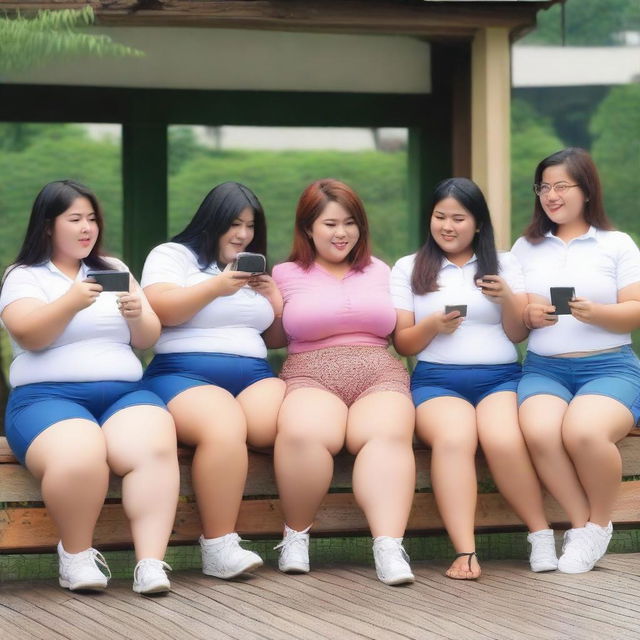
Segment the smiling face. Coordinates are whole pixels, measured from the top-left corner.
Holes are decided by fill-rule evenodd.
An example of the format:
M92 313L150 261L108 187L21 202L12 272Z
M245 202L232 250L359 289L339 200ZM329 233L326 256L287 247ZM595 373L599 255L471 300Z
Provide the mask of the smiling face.
M474 252L472 244L476 230L476 221L472 214L466 209L453 197L447 197L437 203L432 213L430 224L430 229L432 237L448 259L455 264L465 264L472 256Z
M584 193L579 186L574 186L565 190L562 194L558 194L553 188L547 194L539 196L540 203L545 213L552 222L560 226L569 224L584 223L584 210L586 198ZM543 172L541 183L545 184L554 185L561 183L568 185L575 185L576 181L571 177L564 163L547 167Z
M334 201L330 201L314 222L309 233L316 252L316 263L328 265L336 265L347 261L349 255L356 245L360 236L360 231L354 218L343 206Z
M254 235L254 214L252 208L248 207L241 211L237 218L233 221L229 229L219 238L218 251L218 261L222 266L231 263L236 257L238 253L243 252L253 239Z
M57 264L64 265L73 265L87 257L93 248L98 238L99 230L95 212L90 201L84 197L79 197L73 201L70 207L54 219L51 232L52 248L52 261Z

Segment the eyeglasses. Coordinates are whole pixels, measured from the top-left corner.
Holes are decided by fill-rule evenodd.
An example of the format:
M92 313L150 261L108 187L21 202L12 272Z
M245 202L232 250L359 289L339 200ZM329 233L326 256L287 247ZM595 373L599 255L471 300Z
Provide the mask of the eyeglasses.
M534 192L539 196L547 196L550 192L553 189L557 195L562 195L569 189L573 187L580 186L576 184L569 184L565 182L559 182L552 185L546 183L538 184L534 184L533 187Z

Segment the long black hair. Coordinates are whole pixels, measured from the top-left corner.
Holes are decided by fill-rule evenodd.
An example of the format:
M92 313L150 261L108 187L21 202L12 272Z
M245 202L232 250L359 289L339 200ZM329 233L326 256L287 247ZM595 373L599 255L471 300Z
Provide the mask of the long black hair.
M254 217L254 237L245 250L266 255L267 248L265 215L259 200L249 188L237 182L225 182L212 189L203 200L193 217L184 230L174 236L171 240L189 247L196 255L202 269L219 260L219 238L226 233L242 211L248 207L252 209Z
M477 268L475 279L498 273L498 259L495 245L494 232L487 203L481 190L472 180L460 177L445 179L437 185L433 195L429 221L437 204L449 196L454 199L473 216L477 230L472 241L472 246L477 259ZM430 224L427 224L427 241L417 253L411 281L413 293L420 295L438 290L437 280L442 264L444 253L431 234Z
M70 208L75 200L79 198L86 198L90 202L94 212L98 230L97 239L90 253L82 262L95 269L107 269L111 267L101 255L101 241L103 234L104 226L102 209L94 193L83 185L71 180L58 180L46 184L38 194L34 202L24 240L17 256L13 263L13 267L22 266L31 266L46 263L52 257L52 233L55 218Z

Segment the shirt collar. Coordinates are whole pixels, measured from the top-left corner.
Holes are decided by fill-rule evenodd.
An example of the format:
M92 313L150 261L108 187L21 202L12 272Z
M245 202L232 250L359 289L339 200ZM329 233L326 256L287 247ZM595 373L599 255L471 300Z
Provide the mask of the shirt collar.
M81 260L77 276L76 275L75 281L81 281L86 279L86 275L89 271L89 267ZM50 260L44 265L51 273L59 275L63 277L68 280L71 279L65 274Z
M588 230L582 235L572 239L570 242L577 240L596 239L597 229L592 225L590 225ZM555 238L562 241L550 230L545 233L545 237Z
M462 268L475 262L477 262L477 257L474 253L471 258L461 267L455 264L450 261L445 257L442 258L441 270L449 266L457 268Z

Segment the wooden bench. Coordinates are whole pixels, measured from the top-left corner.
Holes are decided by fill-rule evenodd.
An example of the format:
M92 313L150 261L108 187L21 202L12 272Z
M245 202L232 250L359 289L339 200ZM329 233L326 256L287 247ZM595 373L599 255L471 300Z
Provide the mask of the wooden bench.
M43 505L38 485L28 472L16 461L4 438L0 438L0 553L53 551L58 540L56 529ZM276 489L271 455L251 452L249 459L249 471L245 494L239 516L237 530L245 538L278 538L281 534L283 521ZM352 456L342 452L337 458L332 486L318 513L313 529L315 536L328 536L356 534L369 535L368 525L351 492ZM430 450L418 447L415 452L417 465L416 494L407 530L408 535L443 531L443 525L429 484ZM94 545L102 549L126 548L131 546L130 531L120 503L120 478L112 478L107 500L96 527ZM181 492L171 542L178 544L195 544L200 533L200 525L190 479L191 450L180 448ZM492 531L523 529L522 523L495 490L479 494L476 515L477 530ZM612 516L615 525L640 526L640 479L632 479L623 483ZM620 442L624 477L640 475L640 435L637 431ZM567 526L565 514L550 496L545 496L545 504L548 518L554 526ZM477 458L478 480L481 485L493 484L484 459L480 453Z

